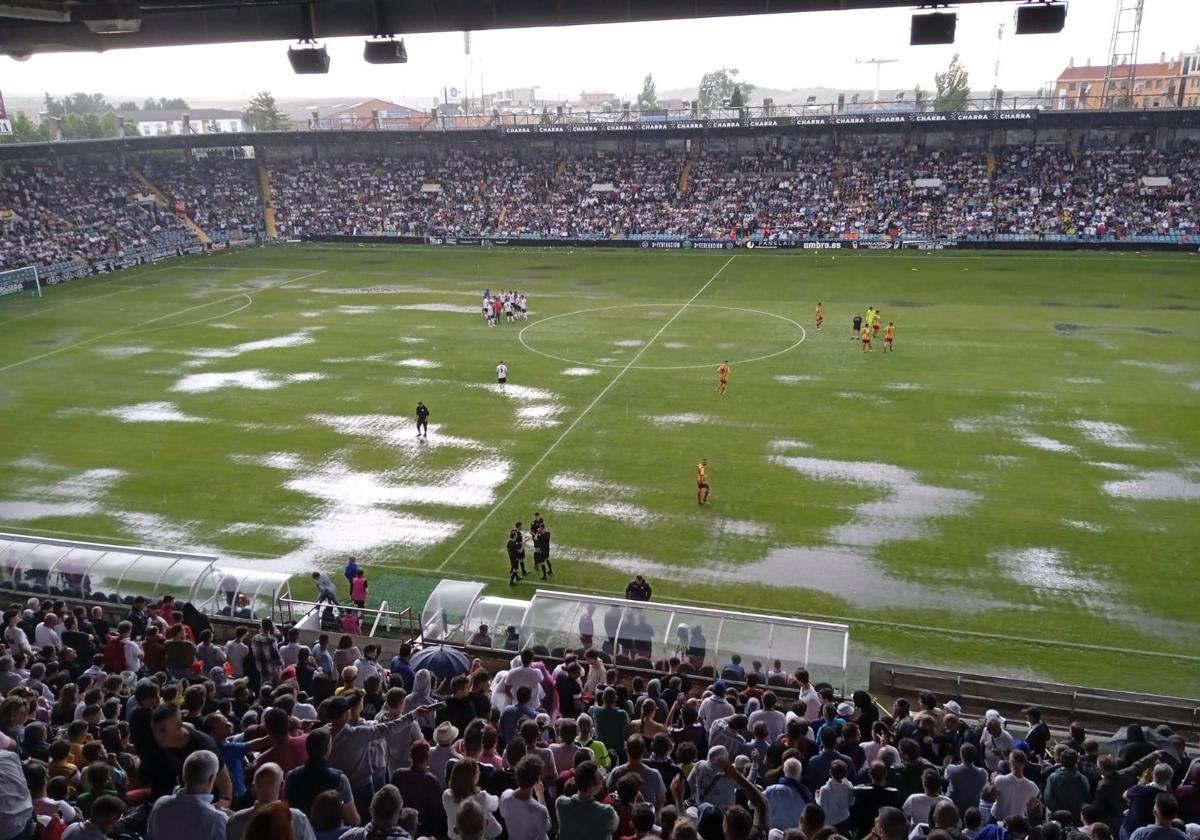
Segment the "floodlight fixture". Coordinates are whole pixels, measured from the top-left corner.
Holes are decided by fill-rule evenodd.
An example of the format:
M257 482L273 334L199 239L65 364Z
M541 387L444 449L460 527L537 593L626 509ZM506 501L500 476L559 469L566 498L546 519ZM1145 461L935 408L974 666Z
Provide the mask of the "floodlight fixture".
M316 30L316 20L314 4L308 1L300 7L301 15L301 36L297 46L288 48L288 59L295 74L328 74L331 60L324 45L318 45L315 40Z
M101 35L131 34L139 32L142 21L140 10L135 3L121 2L111 2L83 8L83 23L91 33Z
M301 41L298 46L289 47L287 56L295 74L327 74L330 66L330 58L325 45L318 45L312 41Z
M927 13L918 13L913 15L911 20L910 45L918 46L925 45L945 45L954 43L957 20L957 12L949 11L931 11ZM931 7L923 6L922 9Z
M1041 0L1018 6L1016 13L1016 25L1015 30L1017 35L1034 34L1055 34L1061 32L1065 25L1067 10L1067 3L1056 0Z
M407 62L408 56L403 39L398 39L388 36L367 39L364 44L364 62L371 64L402 64Z

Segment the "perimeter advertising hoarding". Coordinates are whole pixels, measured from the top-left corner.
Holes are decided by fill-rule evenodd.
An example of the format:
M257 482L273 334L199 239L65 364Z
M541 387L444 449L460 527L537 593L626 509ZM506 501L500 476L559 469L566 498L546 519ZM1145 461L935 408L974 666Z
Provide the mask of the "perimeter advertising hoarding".
M894 113L761 117L752 117L744 119L720 119L698 118L678 120L662 120L562 123L527 125L499 125L496 130L502 134L565 134L574 135L619 132L647 133L666 130L726 130L738 128L776 128L794 126L904 125L966 123L989 121L1015 122L1032 121L1038 112L1034 110L1003 110L999 111L973 111L953 113L927 112L898 114Z

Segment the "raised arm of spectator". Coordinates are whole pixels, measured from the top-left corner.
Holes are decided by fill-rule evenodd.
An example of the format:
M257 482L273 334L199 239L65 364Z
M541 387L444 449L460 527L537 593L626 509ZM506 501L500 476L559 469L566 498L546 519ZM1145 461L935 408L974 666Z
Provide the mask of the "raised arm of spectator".
M759 788L739 772L738 772L731 761L724 769L724 775L733 780L753 808L755 823L764 831L768 826L768 815L769 805Z

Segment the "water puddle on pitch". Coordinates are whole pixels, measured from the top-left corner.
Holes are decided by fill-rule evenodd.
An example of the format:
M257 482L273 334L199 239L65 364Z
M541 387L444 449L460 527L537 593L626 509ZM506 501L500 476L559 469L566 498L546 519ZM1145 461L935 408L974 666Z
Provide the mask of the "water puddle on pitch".
M1130 430L1121 424L1109 422L1080 420L1070 424L1075 428L1079 430L1090 442L1113 448L1129 450L1145 450L1147 447L1130 439Z
M309 372L282 375L258 370L217 373L200 373L184 376L171 387L172 391L188 393L205 393L223 389L239 388L249 390L273 390L289 384L316 381L324 378L321 373Z
M1191 470L1191 475L1182 472L1162 471L1147 471L1129 479L1105 482L1101 488L1106 495L1128 499L1170 501L1200 501L1200 482L1191 477L1197 473Z
M645 418L652 425L664 428L672 428L693 425L702 425L714 422L714 418L709 415L691 412L685 412L669 415L652 415Z
M106 410L99 412L105 416L112 417L126 423L180 422L185 423L205 422L202 418L188 415L172 402L148 402L134 405L124 406Z
M596 368L582 367L571 367L563 370L561 375L576 377L583 377L597 374L599 372Z

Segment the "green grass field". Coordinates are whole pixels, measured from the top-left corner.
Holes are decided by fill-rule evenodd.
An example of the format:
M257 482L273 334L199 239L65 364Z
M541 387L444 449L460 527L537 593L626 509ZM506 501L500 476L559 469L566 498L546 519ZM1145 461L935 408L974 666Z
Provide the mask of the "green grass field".
M168 263L0 300L0 528L50 536L208 549L299 573L356 551L368 564L373 599L420 603L437 577L472 577L508 594L504 542L511 523L541 509L554 536L558 587L616 595L634 571L648 574L657 598L849 621L858 663L877 657L1196 697L1200 690L1200 423L1200 263L1191 255L877 254L647 253L636 251L411 249L383 246L264 248ZM872 303L897 324L896 354L862 353L850 336L850 317ZM478 313L482 289L519 288L531 299L529 322L488 329ZM692 473L701 456L710 459L711 505L697 506ZM417 443L411 414L418 398L432 409L429 442ZM715 366L726 358L733 363L729 394L717 396ZM511 366L507 391L495 386L495 364ZM825 329L813 331L813 308L825 302Z

